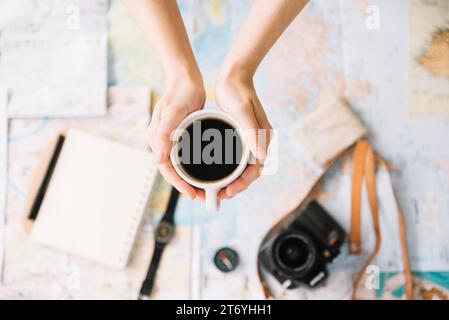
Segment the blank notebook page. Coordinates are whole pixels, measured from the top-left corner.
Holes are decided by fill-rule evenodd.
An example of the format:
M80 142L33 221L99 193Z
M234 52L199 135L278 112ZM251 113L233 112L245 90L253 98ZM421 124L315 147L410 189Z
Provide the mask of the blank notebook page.
M78 131L70 130L67 135L55 169L31 233L31 239L46 245L66 251L118 268L125 267L156 176L156 168L149 153L131 148L112 141L96 137Z

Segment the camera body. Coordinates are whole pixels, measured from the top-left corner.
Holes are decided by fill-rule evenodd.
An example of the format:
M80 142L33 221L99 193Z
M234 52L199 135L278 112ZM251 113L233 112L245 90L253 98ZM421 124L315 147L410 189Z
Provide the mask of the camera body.
M285 226L276 234L270 235L264 239L259 252L259 261L264 268L268 271L282 284L290 280L289 289L295 288L304 283L310 287L315 287L324 281L327 277L328 273L326 265L339 255L341 247L345 240L345 233L342 227L315 201L311 201L289 225Z

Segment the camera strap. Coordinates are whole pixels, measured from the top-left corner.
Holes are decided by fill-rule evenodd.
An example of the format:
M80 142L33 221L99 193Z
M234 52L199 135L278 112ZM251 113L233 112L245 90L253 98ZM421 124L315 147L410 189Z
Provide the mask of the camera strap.
M348 147L350 148L344 150L339 154L332 159L327 161L326 168L321 175L315 176L311 182L311 186L302 198L296 203L295 207L291 210L285 215L275 222L272 226L268 231L267 234L274 232L274 230L279 229L283 225L284 221L288 219L292 212L296 211L297 208L300 208L307 204L313 197L314 192L316 188L319 184L326 171L334 165L337 160L344 157L352 148L352 146ZM270 288L264 276L262 271L260 262L258 260L257 265L257 272L260 284L262 288L265 299L274 299L275 297L274 293Z
M375 153L372 147L367 140L361 140L356 144L353 156L352 190L351 197L351 223L349 241L349 254L360 254L361 244L361 194L363 177L365 181L369 205L371 213L373 229L375 237L375 245L369 257L361 270L357 276L353 287L352 298L356 299L356 295L366 270L374 261L378 254L381 246L381 233L379 221L377 192L376 179L376 167L377 163L381 167L388 173L389 183L392 184L386 161L379 155ZM410 265L406 241L405 224L403 214L400 207L393 186L391 190L393 194L395 202L399 228L398 232L401 247L403 268L404 270L406 295L407 299L413 299L413 280Z
M353 286L352 298L356 300L358 290L367 268L376 258L381 246L381 234L378 209L376 178L377 169L381 168L387 172L390 185L391 181L387 164L383 158L374 151L370 143L365 139L361 139L367 131L346 103L340 102L331 105L325 106L314 112L297 128L295 134L300 140L309 143L303 146L312 159L322 168L321 173L312 178L308 191L297 203L294 209L290 211L273 225L268 232L268 234L281 227L296 209L307 204L326 172L338 159L342 159L349 152L353 151L353 162L351 200L351 226L348 246L350 254L359 254L361 250L361 205L362 185L364 180L365 182L375 238L375 245L368 259L356 277ZM392 185L391 187L395 200L399 229L399 237L402 254L402 261L405 278L406 299L413 299L412 277L407 248L404 218ZM256 267L265 298L274 298L273 293L265 279L261 269L260 262ZM330 113L334 117L329 117Z

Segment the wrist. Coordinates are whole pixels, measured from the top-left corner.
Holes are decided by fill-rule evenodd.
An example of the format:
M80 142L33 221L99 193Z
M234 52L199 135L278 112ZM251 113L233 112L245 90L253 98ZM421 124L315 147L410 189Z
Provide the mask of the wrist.
M166 70L166 83L167 87L175 87L181 83L189 83L199 87L203 87L203 82L201 74L196 64L186 64L181 63L177 64L171 64Z
M242 82L251 83L253 78L254 71L247 66L249 65L237 60L227 60L224 64L220 70L218 78L218 83L225 81L233 80L237 80Z

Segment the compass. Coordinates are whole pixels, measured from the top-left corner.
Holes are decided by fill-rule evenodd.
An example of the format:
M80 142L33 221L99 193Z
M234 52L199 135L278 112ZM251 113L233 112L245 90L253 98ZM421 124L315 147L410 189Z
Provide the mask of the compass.
M214 263L217 268L221 271L226 273L234 270L237 266L239 262L239 258L238 255L236 251L228 247L224 247L224 248L219 249L216 253L214 257Z

